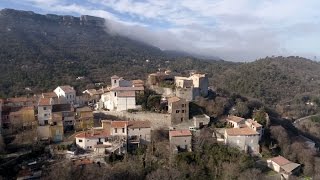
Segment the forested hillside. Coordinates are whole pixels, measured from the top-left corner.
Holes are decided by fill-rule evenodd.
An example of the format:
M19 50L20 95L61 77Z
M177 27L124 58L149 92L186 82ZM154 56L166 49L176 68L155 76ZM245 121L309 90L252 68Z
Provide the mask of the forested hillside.
M230 91L242 94L251 97L258 98L269 104L272 104L289 102L299 95L307 94L305 95L311 94L315 95L319 94L320 80L320 63L299 57L294 57L269 57L249 63L245 63L233 68L226 70L215 79L215 84L219 87L227 89Z
M42 15L31 12L8 9L4 9L0 11L0 40L0 96L3 97L21 95L28 93L36 93L53 88L58 85L65 84L70 84L77 87L86 88L85 86L96 82L109 82L109 77L116 74L129 78L145 78L147 73L154 72L160 67L164 68L169 66L178 70L195 69L200 69L210 72L221 72L211 68L223 66L227 67L232 63L221 61L218 62L214 61L210 62L211 66L207 67L208 62L200 61L193 58L181 58L188 55L184 53L162 51L158 48L120 36L114 35L107 33L104 19L88 16L75 17L69 16L47 15ZM85 76L84 80L78 81L74 80L79 76ZM31 92L24 90L29 86L32 90ZM180 56L180 60L176 61Z

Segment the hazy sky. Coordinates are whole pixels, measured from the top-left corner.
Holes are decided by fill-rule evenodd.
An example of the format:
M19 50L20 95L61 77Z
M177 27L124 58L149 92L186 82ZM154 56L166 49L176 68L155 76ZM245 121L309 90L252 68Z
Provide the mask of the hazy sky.
M179 50L205 55L218 56L225 60L240 61L251 61L261 57L276 55L282 55L284 56L295 55L307 57L312 59L316 56L320 57L319 53L320 49L320 0L202 0L0 0L0 8L10 8L33 11L44 14L48 13L65 14L78 16L84 14L102 17L107 19L107 26L114 32L147 42L162 49Z

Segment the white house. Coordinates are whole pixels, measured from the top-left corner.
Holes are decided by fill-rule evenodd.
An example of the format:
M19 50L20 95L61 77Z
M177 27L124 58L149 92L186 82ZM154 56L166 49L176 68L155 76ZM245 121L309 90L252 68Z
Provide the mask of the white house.
M141 82L137 83L133 83L117 76L112 76L111 79L111 83L112 85L110 91L106 93L101 95L101 100L100 100L103 105L103 107L111 111L122 111L130 109L135 109L136 107L136 94L144 91L144 87L142 85L141 87Z
M64 99L66 103L72 104L76 104L76 92L73 87L72 87L68 85L64 86L59 86L53 91L57 94L58 98L62 98Z
M52 119L52 110L53 100L50 98L40 98L38 105L38 122L40 126L43 125L47 125L51 123Z
M110 132L104 131L94 131L94 130L90 132L84 132L80 133L75 136L76 140L76 144L80 147L86 150L94 150L95 146L98 145L105 145L105 147L111 146L113 145L109 142Z

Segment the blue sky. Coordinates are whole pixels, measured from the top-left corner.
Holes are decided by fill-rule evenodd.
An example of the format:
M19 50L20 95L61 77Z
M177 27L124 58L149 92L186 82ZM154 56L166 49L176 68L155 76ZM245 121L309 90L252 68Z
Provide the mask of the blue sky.
M320 22L319 0L201 0L18 0L0 0L0 8L10 8L33 11L43 14L52 13L64 15L66 14L77 16L85 14L102 17L107 19L106 25L110 32L123 35L149 43L162 49L179 50L210 56L218 56L226 60L239 61L251 61L265 56L280 55L285 56L294 55L307 57L312 59L316 56L320 58Z

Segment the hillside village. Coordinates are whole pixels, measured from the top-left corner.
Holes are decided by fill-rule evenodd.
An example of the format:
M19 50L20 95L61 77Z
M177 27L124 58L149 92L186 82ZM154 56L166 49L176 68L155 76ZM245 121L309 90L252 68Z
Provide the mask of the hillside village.
M140 79L128 80L116 75L110 77L110 86L91 89L77 90L68 85L59 86L51 92L45 92L29 97L21 97L2 99L0 105L1 111L1 134L4 138L6 143L10 143L8 139L17 139L22 135L22 142L35 144L39 143L46 144L52 157L62 156L71 162L82 165L96 163L109 163L104 159L115 156L122 156L136 151L144 147L154 146L154 132L160 131L165 132L169 145L167 150L173 155L193 151L203 145L203 139L208 138L221 145L236 148L242 153L255 158L257 162L274 171L276 176L286 179L301 174L301 164L291 161L275 153L266 157L262 153L262 143L266 137L265 131L270 121L268 113L263 113L263 117L267 123L261 124L254 117L246 118L231 114L217 118L207 114L202 110L197 114L192 113L195 107L190 105L200 97L207 98L214 92L209 86L209 81L206 74L191 71L189 76L185 77L167 70L159 69L159 71L148 75L146 82ZM42 176L40 170L34 170L27 165L19 171L19 178L24 179ZM317 150L314 142L305 137L301 137L303 143L309 143L311 149ZM221 128L213 125L217 121L226 122ZM30 138L27 138L26 132L31 133Z

